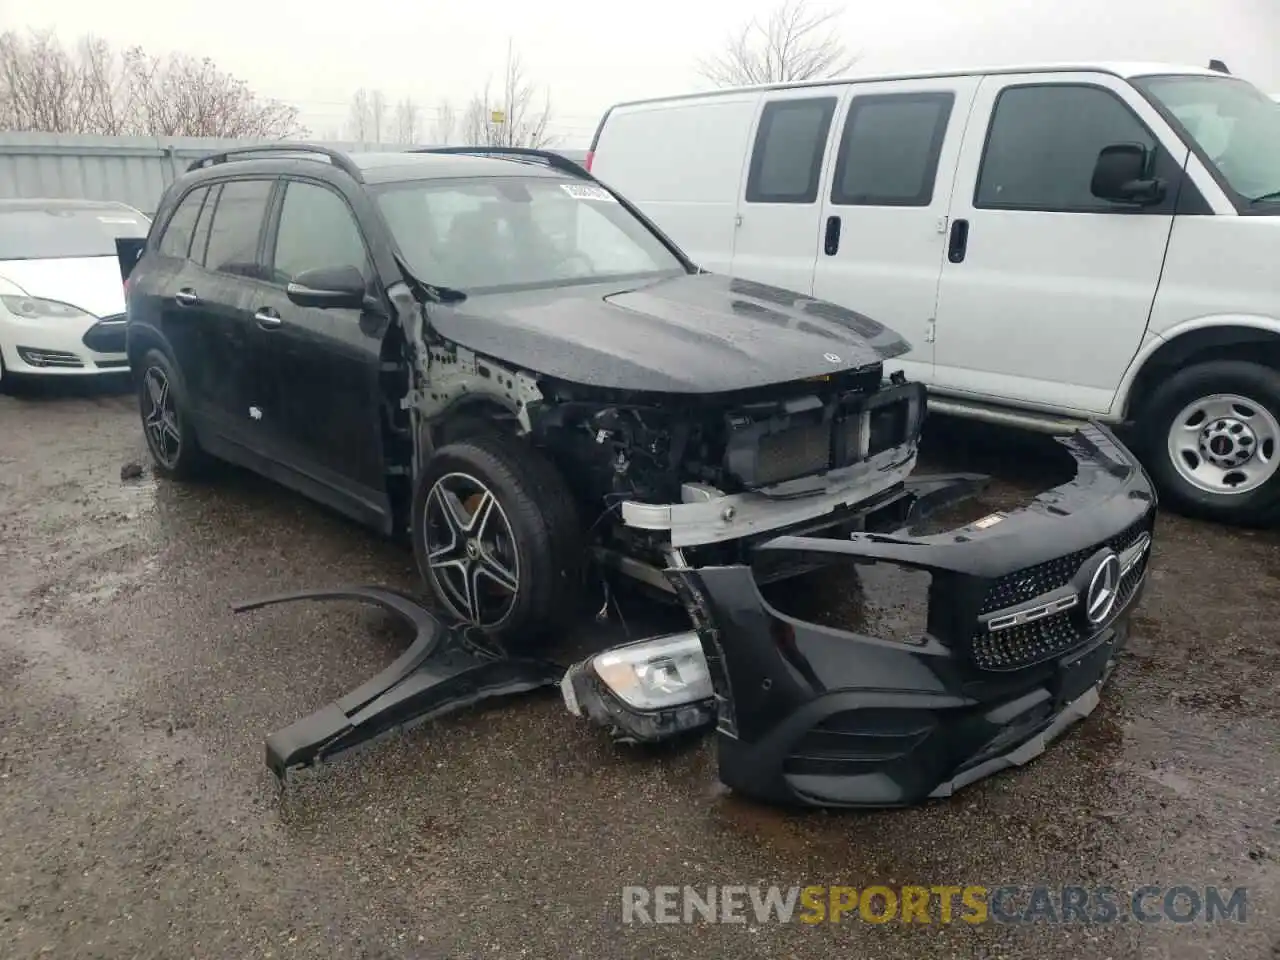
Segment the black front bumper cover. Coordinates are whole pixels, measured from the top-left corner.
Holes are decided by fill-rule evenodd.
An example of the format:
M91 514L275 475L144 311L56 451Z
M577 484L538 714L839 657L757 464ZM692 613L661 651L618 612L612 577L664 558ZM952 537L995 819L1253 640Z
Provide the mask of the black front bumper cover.
M667 571L694 619L716 692L713 699L675 711L642 713L621 702L594 673L589 659L571 669L566 681L583 714L628 740L653 740L693 725L697 714L717 724L720 779L729 788L773 803L833 806L897 806L943 796L990 773L1029 761L1075 721L1089 715L1127 637L1128 619L1145 586L1157 498L1141 466L1107 429L1092 425L1061 441L1078 463L1075 480L1041 494L1025 508L940 534L857 534L848 539L781 536L760 545L756 552L889 563L931 573L927 632L915 643L891 641L812 624L786 615L768 605L746 565ZM975 477L908 480L916 504L907 531L938 501L973 491ZM1105 558L1115 554L1116 600L1105 616L1090 624L1084 595Z

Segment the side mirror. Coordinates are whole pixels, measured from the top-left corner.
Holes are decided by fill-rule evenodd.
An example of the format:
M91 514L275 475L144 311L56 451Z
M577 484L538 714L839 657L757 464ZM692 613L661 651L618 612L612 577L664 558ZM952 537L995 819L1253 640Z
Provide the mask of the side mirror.
M1165 181L1150 176L1151 154L1144 146L1130 143L1107 146L1101 150L1097 159L1091 181L1091 193L1097 198L1113 202L1145 206L1159 203L1164 199L1166 191Z
M362 308L365 302L367 283L359 269L353 266L311 269L298 275L286 286L287 295L292 302L302 307L336 308Z

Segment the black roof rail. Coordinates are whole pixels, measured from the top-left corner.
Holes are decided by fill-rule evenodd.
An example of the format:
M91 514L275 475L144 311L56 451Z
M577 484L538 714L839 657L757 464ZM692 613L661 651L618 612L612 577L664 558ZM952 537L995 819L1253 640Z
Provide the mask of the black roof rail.
M515 159L540 160L550 167L581 178L594 181L595 179L585 168L566 157L553 151L535 148L521 147L485 146L452 146L448 147L426 147L412 148L407 152L506 157Z
M189 172L208 166L227 162L234 158L257 154L285 153L311 155L312 160L319 155L327 158L332 165L342 170L358 182L363 182L362 172L343 151L318 145L302 143L278 142L239 147L214 153L193 161L188 167Z

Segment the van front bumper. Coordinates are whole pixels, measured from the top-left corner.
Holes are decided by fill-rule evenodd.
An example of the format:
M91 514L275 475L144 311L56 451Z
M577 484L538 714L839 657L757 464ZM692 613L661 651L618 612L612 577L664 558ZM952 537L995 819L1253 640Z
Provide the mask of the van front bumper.
M1092 425L1061 441L1078 463L1076 479L1042 494L1025 508L939 534L855 534L847 539L782 536L757 546L757 556L784 552L806 560L838 559L891 564L932 575L926 631L906 641L884 639L798 620L769 605L747 565L667 570L694 621L713 691L710 697L661 710L636 710L600 677L593 657L571 668L561 685L570 708L628 740L656 740L715 723L721 782L738 792L775 803L829 806L902 806L945 795L994 772L1029 761L1074 722L1091 713L1128 637L1128 621L1145 588L1157 502L1151 483L1133 455L1104 427Z

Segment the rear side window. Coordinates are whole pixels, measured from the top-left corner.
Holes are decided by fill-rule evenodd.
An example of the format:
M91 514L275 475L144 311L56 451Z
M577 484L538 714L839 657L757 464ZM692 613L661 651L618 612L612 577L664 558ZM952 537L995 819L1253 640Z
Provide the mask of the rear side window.
M206 193L208 188L201 187L190 192L179 204L167 224L158 246L158 252L165 256L183 259L188 257L191 241Z
M1136 143L1155 151L1159 145L1149 130L1115 94L1105 88L1081 84L1057 84L1005 88L998 97L990 126L975 195L975 207L1063 212L1113 212L1117 207L1092 195L1090 182L1101 149L1114 144ZM1169 212L1161 206L1143 208L1144 212Z
M196 222L191 243L189 258L198 263L203 263L206 254L212 218L221 188L220 184L208 189L208 195L201 209L199 217Z
M257 277L260 273L257 254L260 234L273 184L272 180L238 180L225 183L214 210L204 263L208 269L240 276Z
M839 148L831 202L843 205L903 206L928 206L932 201L939 159L954 99L951 93L914 93L856 97L850 107Z
M766 104L762 113L752 153L746 196L748 202L775 203L812 203L816 200L827 139L836 104L834 96L820 98L779 100Z

